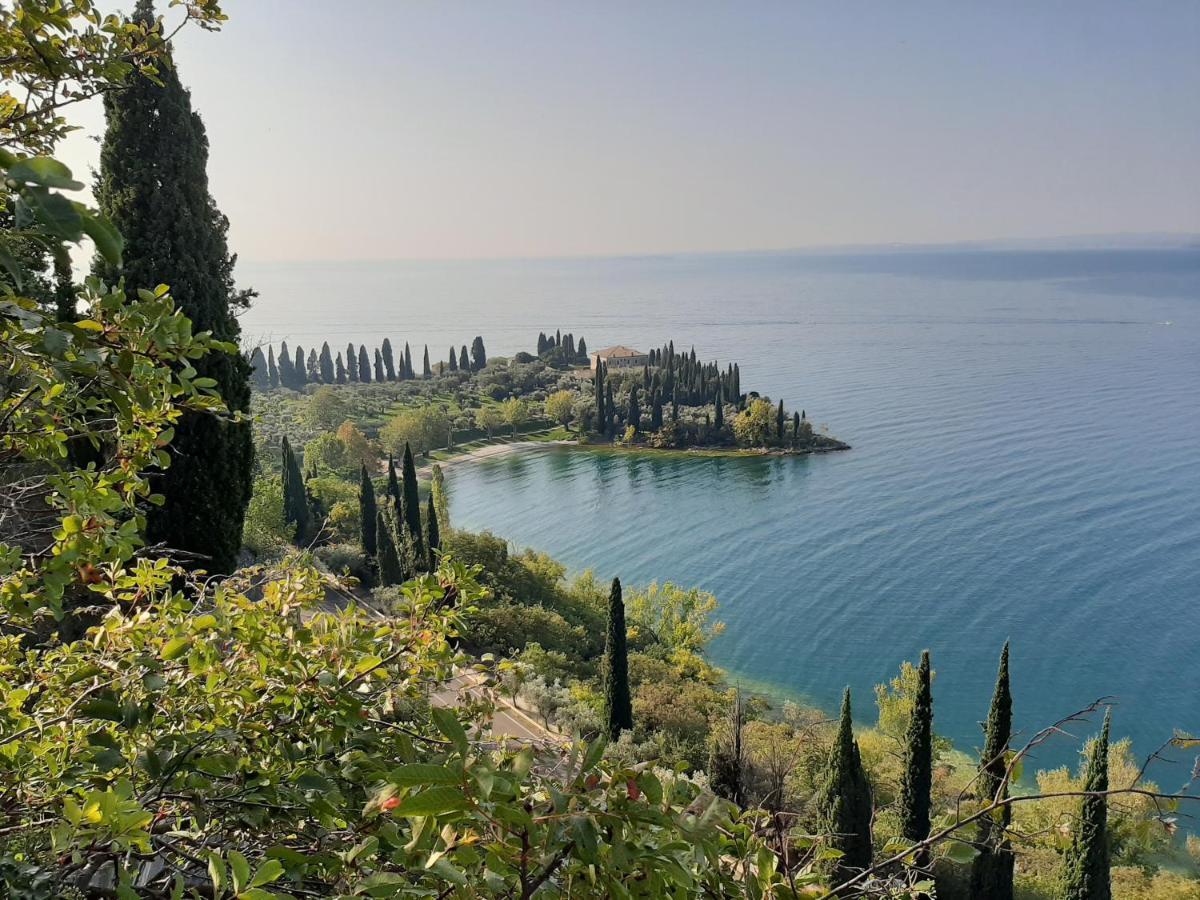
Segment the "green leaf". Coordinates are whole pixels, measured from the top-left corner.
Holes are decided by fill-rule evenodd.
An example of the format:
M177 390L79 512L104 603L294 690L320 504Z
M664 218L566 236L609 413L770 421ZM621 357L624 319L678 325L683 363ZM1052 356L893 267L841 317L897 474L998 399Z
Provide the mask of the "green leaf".
M18 290L22 289L23 283L23 268L20 263L10 250L6 242L0 237L0 264L9 274L12 280L14 287Z
M73 180L71 171L67 166L57 160L47 157L34 157L17 161L8 168L7 177L18 181L50 187L71 190L81 190L86 186L81 183Z
M282 876L284 872L284 868L281 862L275 859L268 859L261 864L249 883L252 888L271 883Z
M457 785L460 781L459 776L453 771L445 767L428 764L410 764L397 767L389 771L388 780L399 787L407 787L431 785Z
M228 855L233 881L233 889L235 894L240 894L243 888L248 886L250 875L250 865L244 856L236 850L230 850Z
M167 642L163 647L161 654L162 658L169 661L177 658L185 653L191 645L192 641L189 637L178 637Z
M961 865L970 864L975 858L979 852L976 848L968 844L958 841L951 841L946 844L945 849L945 856L954 862Z
M78 713L82 718L101 719L118 722L122 721L123 716L121 706L113 699L101 698L87 702L79 708Z
M225 864L217 853L210 853L208 863L208 870L213 886L213 891L214 897L220 897L224 891L227 880L227 872Z
M467 753L467 737L465 731L452 709L442 708L433 708L432 715L435 725L442 734L453 743L460 753Z
M115 266L120 266L122 261L123 245L123 238L117 230L106 218L94 214L81 204L77 204L77 210L80 214L82 229L93 241L98 252L109 263Z
M50 233L64 240L75 241L79 239L84 231L82 219L73 202L60 194L54 193L43 187L29 187L22 191L21 197L28 205L38 222Z
M469 803L461 790L446 786L437 786L408 797L393 810L394 815L407 817L437 815L469 808Z

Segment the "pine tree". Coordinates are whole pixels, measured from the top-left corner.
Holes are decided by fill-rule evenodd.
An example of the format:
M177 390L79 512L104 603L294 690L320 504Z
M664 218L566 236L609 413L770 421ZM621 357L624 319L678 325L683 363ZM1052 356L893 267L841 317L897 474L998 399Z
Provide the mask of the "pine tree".
M918 690L906 735L904 764L899 805L902 837L914 843L922 841L929 837L930 823L933 756L932 707L930 653L924 650L918 672ZM929 853L920 853L915 861L918 868L925 868L929 861Z
M124 238L123 260L119 268L98 260L95 273L110 284L123 276L130 291L169 283L176 306L191 320L194 332L209 331L217 339L237 344L241 334L235 310L248 304L254 292L237 290L233 276L236 259L227 248L228 221L210 195L207 175L208 145L204 125L192 108L190 94L182 85L168 48L153 80L134 70L123 89L104 93L107 128L102 145L95 194L100 210ZM198 564L210 572L229 572L235 567L253 478L254 453L250 423L206 413L184 412L169 448L171 466L153 479L153 489L164 496L166 503L148 508L146 540L197 555ZM230 412L248 412L250 399L250 364L241 353L216 352L190 362L200 377L211 377ZM152 1L138 0L133 20L148 24L156 19Z
M817 799L817 811L824 833L829 836L829 844L843 854L836 864L834 879L839 883L871 865L872 855L871 823L873 810L870 785L863 767L857 742L853 735L850 691L847 687L844 695L838 732Z
M1063 900L1111 900L1110 845L1107 830L1107 798L1102 794L1109 789L1108 772L1108 757L1111 708L1106 713L1101 733L1091 746L1085 778L1084 790L1093 795L1084 797L1078 823L1065 858Z
M424 347L423 362L423 372L422 377L427 380L432 377L432 373L428 347L427 343Z
M451 372L458 371L457 357L455 349L451 345L448 356L448 367Z
M604 660L604 688L608 735L613 740L619 738L621 730L633 730L633 720L631 700L628 678L627 637L621 585L618 578L613 578L609 602Z
M270 388L270 381L267 361L260 346L256 346L251 353L249 361L252 373L252 383L254 388L259 391L264 391Z
M360 345L358 353L358 362L357 366L358 374L358 379L360 383L371 383L371 373L370 360L366 350L365 345Z
M278 388L280 385L280 377L275 358L273 347L269 345L268 348L268 360L267 358L269 382L271 388Z
M366 556L375 557L378 551L377 534L377 507L373 483L372 483L365 465L361 465L359 498L361 541Z
M471 351L471 367L473 371L478 371L483 369L486 365L487 358L483 340L481 336L476 336L472 342Z
M393 530L383 512L379 510L377 514L376 525L378 548L378 561L379 581L381 586L390 586L399 584L404 581L403 570L399 554L396 545Z
M429 571L435 571L437 567L438 554L440 550L440 532L434 498L431 492L427 505L425 527L425 543L428 555L428 565Z
M335 382L337 378L330 348L328 342L323 342L322 347L320 352L319 363L321 379L324 383L331 384Z
M425 556L422 533L421 511L414 458L409 444L406 441L402 462L402 481L404 524L407 539L411 542L414 560L421 561Z
M388 381L396 381L396 373L392 347L389 339L385 337L382 342L382 355L386 377Z
M1009 677L1009 646L1006 642L1002 651L996 684L986 726L985 742L978 781L978 791L981 801L988 803L1007 797L1007 752L1011 736L1012 704ZM980 820L979 834L976 843L980 851L973 861L971 876L971 896L987 900L1013 900L1014 860L1006 830L1011 820L1011 806L1005 805L999 809L997 817L987 816Z
M353 383L357 383L359 379L358 374L357 353L352 343L348 343L346 350L346 367L349 381Z
M309 504L305 484L295 455L286 436L281 440L282 465L281 472L283 492L284 522L295 526L296 530L294 540L299 545L303 545L309 530Z

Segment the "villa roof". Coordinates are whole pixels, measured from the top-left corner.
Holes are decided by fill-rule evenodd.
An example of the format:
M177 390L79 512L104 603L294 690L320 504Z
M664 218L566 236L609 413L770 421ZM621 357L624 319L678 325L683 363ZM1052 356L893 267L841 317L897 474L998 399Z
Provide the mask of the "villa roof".
M647 355L645 353L622 345L615 346L594 351L591 355L603 358L614 358L641 356Z

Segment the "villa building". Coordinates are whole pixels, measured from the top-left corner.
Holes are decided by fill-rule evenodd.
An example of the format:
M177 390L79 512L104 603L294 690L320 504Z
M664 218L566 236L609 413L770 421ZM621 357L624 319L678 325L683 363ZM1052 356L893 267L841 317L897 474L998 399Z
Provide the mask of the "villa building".
M598 365L603 362L609 370L639 368L649 365L649 354L624 346L618 345L590 353L592 371L595 371Z

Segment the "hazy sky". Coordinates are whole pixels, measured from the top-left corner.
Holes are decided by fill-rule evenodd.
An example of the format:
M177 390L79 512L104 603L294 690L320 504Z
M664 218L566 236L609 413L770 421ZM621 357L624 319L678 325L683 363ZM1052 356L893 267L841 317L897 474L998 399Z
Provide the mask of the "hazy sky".
M211 189L232 222L232 244L245 260L427 258L646 253L887 242L931 242L1086 233L1200 230L1200 1L1000 2L580 2L403 2L399 0L224 0L232 20L221 34L190 33L179 41L177 61L211 137ZM78 165L96 156L96 145L75 138L63 154Z

